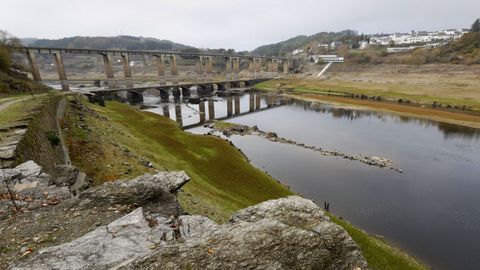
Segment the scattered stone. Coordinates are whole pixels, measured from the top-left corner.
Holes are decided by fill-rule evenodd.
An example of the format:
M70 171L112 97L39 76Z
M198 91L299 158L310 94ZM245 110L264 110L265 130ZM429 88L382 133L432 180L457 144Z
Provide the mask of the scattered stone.
M393 162L392 160L386 158L375 156L354 155L332 150L324 150L320 147L310 146L303 143L299 143L293 140L281 137L280 137L274 132L268 132L260 130L257 126L251 127L246 126L242 125L238 125L217 129L214 124L207 126L215 131L219 131L220 132L227 137L234 135L238 135L242 136L247 135L255 135L269 140L273 142L288 144L318 152L325 156L329 156L340 157L345 159L358 161L368 165L383 168L388 168L397 172L402 173L402 170L391 166Z

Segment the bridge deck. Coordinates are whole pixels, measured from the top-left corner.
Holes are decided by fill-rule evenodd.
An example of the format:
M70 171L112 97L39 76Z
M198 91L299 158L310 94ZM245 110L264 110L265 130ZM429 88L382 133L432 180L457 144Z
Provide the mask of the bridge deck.
M101 94L118 92L125 91L142 92L151 89L166 89L178 87L184 87L189 88L193 86L202 85L222 84L231 83L238 83L242 82L257 83L268 80L272 79L274 78L261 78L257 79L247 79L216 81L209 81L211 82L206 81L200 82L184 83L168 85L157 85L137 87L120 88L106 89L100 90L90 91L90 93L95 94Z

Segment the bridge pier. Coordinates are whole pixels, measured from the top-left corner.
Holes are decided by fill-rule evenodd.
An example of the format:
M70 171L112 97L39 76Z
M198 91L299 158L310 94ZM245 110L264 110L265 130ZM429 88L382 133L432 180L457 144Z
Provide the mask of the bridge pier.
M121 54L122 63L123 67L124 75L126 82L127 87L133 87L132 73L131 72L130 66L129 55L127 54Z
M214 120L215 118L215 113L214 102L213 98L210 98L208 101L208 108L209 120Z
M164 85L166 84L165 75L165 70L164 59L163 55L156 55L157 71L157 73L159 77L159 81L160 85Z
M33 79L38 82L41 82L41 78L38 66L37 65L35 54L32 50L27 49L26 52L27 59L29 63L31 72L32 72Z
M234 80L238 80L239 79L240 67L240 62L239 57L233 57L233 78Z
M181 92L179 88L177 87L173 87L172 89L172 93L174 98L174 102L179 102L180 100Z
M261 95L258 93L256 93L255 98L255 109L258 110L261 108Z
M176 55L171 55L170 58L171 71L172 81L173 84L177 84L178 82L178 71L177 66Z
M195 68L195 72L197 76L197 80L202 81L203 81L203 56L198 56L197 60L196 61Z
M180 87L182 94L183 97L189 97L191 95L190 90L190 88L188 87Z
M232 59L231 57L227 57L226 60L226 67L225 78L226 80L230 80L233 75L232 72Z
M257 73L255 74L254 75L254 80L257 77L259 77L261 73L261 58L257 58L255 59L254 60L254 73Z
M182 112L181 109L181 103L177 103L176 105L175 103L175 110L176 122L181 126L183 126Z
M165 89L162 88L158 89L160 93L160 97L162 102L168 102L169 98L169 96L168 89Z
M205 102L204 100L200 100L199 105L199 109L200 123L204 123L205 121Z
M209 56L205 58L206 61L205 66L206 72L206 76L207 80L212 80L213 76L213 61L211 56Z
M234 96L235 108L235 114L238 115L240 114L240 96L236 95Z
M232 96L228 95L230 96L227 96L227 116L230 116L228 117L232 116L232 111L233 107Z
M249 60L248 70L250 75L250 78L255 78L255 60L256 59L252 58L247 59Z
M278 69L279 67L278 62L279 64L278 59L273 59L272 62L272 67L273 71L272 69L273 74L271 75L276 76L278 75Z
M289 70L289 65L288 60L284 60L283 63L283 72L284 74L288 74Z
M111 63L111 55L107 53L108 54L102 54L104 65L106 75L108 83L108 87L111 88L116 88L116 84L114 80L114 74L113 69Z
M249 95L249 110L250 112L254 111L255 101L254 102L255 97L253 92L250 92Z
M169 106L167 105L163 105L162 108L163 116L166 116L164 117L170 118L170 113Z
M56 66L58 75L61 85L62 90L65 91L69 91L69 86L65 69L61 52L59 51L55 51L57 52L53 52L53 54L55 61Z

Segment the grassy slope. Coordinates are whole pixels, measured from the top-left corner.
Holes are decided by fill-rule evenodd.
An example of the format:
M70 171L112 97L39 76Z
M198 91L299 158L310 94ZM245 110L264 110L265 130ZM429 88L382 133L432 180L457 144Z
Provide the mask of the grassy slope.
M161 167L171 170L185 170L192 178L191 182L187 184L180 195L181 202L188 211L205 214L216 220L223 221L227 220L234 211L269 199L281 197L293 194L288 189L266 174L250 165L244 156L227 142L216 137L190 134L183 131L171 120L152 113L138 111L130 106L114 102L108 102L106 108L88 104L92 108L99 113L108 117L112 125L127 136L115 136L111 139L118 140L120 144L127 145L131 151L150 160L157 167Z
M388 245L387 243L380 239L369 235L362 230L355 227L349 223L334 216L330 215L333 221L344 228L359 246L371 269L378 270L394 270L417 269L427 269L427 267L418 262L414 259L410 257L405 253L398 249Z

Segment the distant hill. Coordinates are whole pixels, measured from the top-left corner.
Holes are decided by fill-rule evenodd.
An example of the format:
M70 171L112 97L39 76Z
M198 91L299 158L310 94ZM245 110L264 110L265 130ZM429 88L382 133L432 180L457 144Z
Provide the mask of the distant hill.
M121 35L123 36L105 37L86 37L78 36L59 39L36 39L30 38L22 39L23 44L28 46L49 47L74 48L103 49L117 49L140 50L175 50L194 49L193 47L177 43L167 40L162 40L154 38L149 38Z
M334 41L339 41L351 44L357 42L361 39L357 32L352 30L345 30L340 32L322 32L312 35L308 36L304 35L300 35L278 43L261 46L252 51L253 53L259 55L284 55L291 52L296 49L305 49L311 44L326 43L330 43Z

